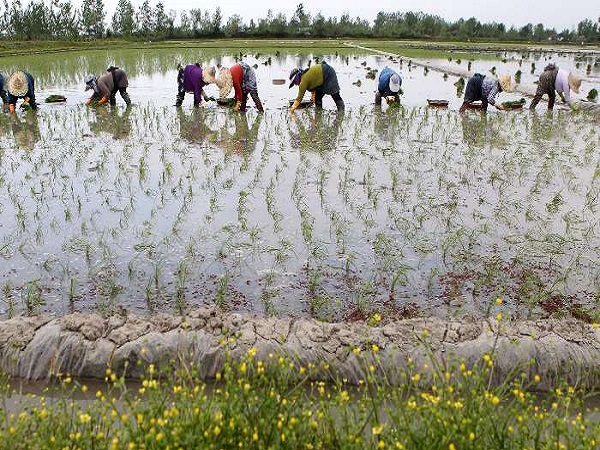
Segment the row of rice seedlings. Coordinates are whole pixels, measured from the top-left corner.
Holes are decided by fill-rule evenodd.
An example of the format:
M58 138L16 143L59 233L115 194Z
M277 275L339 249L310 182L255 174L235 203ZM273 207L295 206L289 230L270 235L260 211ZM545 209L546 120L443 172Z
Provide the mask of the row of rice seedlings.
M311 280L324 279L319 273L331 272L332 267L321 265L335 247L335 257L344 262L336 270L349 275L351 266L367 268L361 276L367 293L373 285L380 295L408 279L401 275L405 257L421 255L408 265L419 272L426 266L430 272L412 276L414 293L435 274L461 267L476 268L487 247L477 243L482 239L500 243L504 228L522 236L522 211L529 211L548 223L555 224L557 213L567 229L565 235L582 232L576 228L586 215L560 213L566 202L556 192L543 212L526 198L514 203L506 198L518 194L514 187L537 181L528 191L538 195L544 188L558 186L557 176L566 177L569 195L593 197L594 182L587 189L579 187L589 175L568 167L581 164L578 155L565 155L563 150L573 144L572 140L561 141L560 150L543 158L527 155L505 136L522 127L513 116L506 126L493 118L479 120L474 129L486 134L491 126L498 131L486 145L462 144L460 120L451 116L412 109L395 116L367 118L365 112L344 117L345 127L354 131L349 137L335 134L341 125L324 115L314 138L300 129L296 148L285 147L289 134L274 117L267 117L263 123L278 122L257 139L256 154L239 157L219 154L219 146L211 141L194 156L181 151L185 143L134 146L126 141L116 152L97 147L94 140L74 153L76 160L61 164L59 158L52 158L52 184L43 179L44 165L31 154L23 160L10 159L17 173L25 173L20 184L8 183L9 199L14 210L18 244L25 258L31 254L23 224L33 220L37 245L53 236L40 224L55 212L54 205L29 209L29 202L40 205L49 201L49 185L60 194L62 217L52 216L54 234L77 228L88 243L82 259L88 267L75 268L74 286L86 286L93 267L117 266L115 278L123 280L123 257L134 244L131 236L139 234L156 249L154 256L128 257L133 264L127 272L143 276L148 308L185 294L185 286L165 295L165 288L184 256L165 258L176 240L191 241L193 224L208 211L212 219L202 225L217 232L231 212L230 194L237 191L237 227L226 227L201 244L223 249L224 254L244 249L243 257L234 258L220 272L230 275L226 286L240 284L236 277L247 259L278 255L261 264L276 274L274 261L287 261L288 244L278 246L286 252L272 251L273 243L291 242L283 236L301 235L309 266L318 270ZM558 140L557 134L548 134L545 123L522 120L533 130L528 149L533 149L545 139ZM377 239L398 241L391 251L376 252L355 239L362 234L369 241ZM188 286L212 272L215 267L214 260L185 273ZM287 188L300 218L297 224L276 218L290 214L285 201ZM133 116L151 121L149 139L161 128L153 123L159 118L150 107ZM583 133L588 160L597 144L597 136L591 132ZM272 237L256 232L268 216L275 226ZM475 189L481 204L467 205L464 199ZM107 256L106 247L122 248L117 255ZM302 255L296 239L289 246L298 255ZM402 133L381 133L397 124ZM132 289L144 292L135 276ZM515 258L515 249L504 252L504 257ZM206 115L208 124L217 119L212 115ZM491 166L493 174L480 176ZM594 229L591 224L586 235L591 237ZM296 173L293 183L286 174ZM560 128L567 125L558 117ZM283 207L277 215L276 203ZM375 255L377 263L368 262Z

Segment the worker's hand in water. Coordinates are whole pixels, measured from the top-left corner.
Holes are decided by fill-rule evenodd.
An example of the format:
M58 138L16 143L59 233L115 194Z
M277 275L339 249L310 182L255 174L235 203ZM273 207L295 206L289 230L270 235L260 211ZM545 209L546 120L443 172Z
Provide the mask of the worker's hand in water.
M300 104L299 101L295 100L290 109L290 112L295 112L295 111L299 105Z
M241 107L241 103L240 101L236 101L236 102L233 108L233 111L238 112L240 111Z
M98 104L103 104L109 101L108 97L105 96L101 98L98 102Z

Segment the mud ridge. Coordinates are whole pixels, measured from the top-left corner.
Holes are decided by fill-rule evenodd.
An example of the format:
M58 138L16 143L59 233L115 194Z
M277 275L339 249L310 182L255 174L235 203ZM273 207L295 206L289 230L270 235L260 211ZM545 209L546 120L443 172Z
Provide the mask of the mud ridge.
M17 377L38 380L66 373L79 377L103 378L107 367L132 378L140 378L151 363L159 367L194 366L203 379L211 379L224 365L227 348L234 359L244 356L252 347L257 350L257 358L268 360L269 354L288 355L301 364L329 363L329 377L357 382L366 375L369 365L375 365L377 377L396 385L402 382L401 373L412 363L425 372L436 363L451 366L462 360L469 366L477 365L486 353L494 355L496 376L499 381L508 375L523 372L542 377L541 389L549 389L561 381L588 387L598 386L600 378L600 331L593 326L575 319L503 322L493 320L420 318L395 321L379 326L370 326L364 323L325 323L310 319L268 318L222 311L208 307L194 310L183 316L158 315L150 317L139 317L132 314L105 318L99 315L77 313L57 318L43 317L20 317L0 322L0 370ZM374 344L380 349L375 358L371 350Z

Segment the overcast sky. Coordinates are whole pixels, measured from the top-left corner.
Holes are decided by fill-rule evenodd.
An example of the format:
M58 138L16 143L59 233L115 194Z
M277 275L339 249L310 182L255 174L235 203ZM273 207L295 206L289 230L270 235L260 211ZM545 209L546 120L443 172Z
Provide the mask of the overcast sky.
M313 14L320 11L324 16L339 16L347 11L352 17L358 16L373 21L378 11L421 11L437 15L448 20L475 17L482 22L501 22L507 25L523 26L528 23L542 23L547 27L553 27L560 31L566 28L573 28L586 17L596 22L600 16L600 0L581 0L571 3L564 0L421 0L417 1L401 0L390 1L356 0L331 1L323 0L306 0L302 2L306 12ZM203 1L193 0L163 0L166 9L185 10L196 8L212 10L220 5L224 19L236 13L241 15L246 23L252 18L265 17L269 8L275 13L283 12L289 20L299 1L253 0L249 1L237 0L207 0ZM118 0L104 0L110 21ZM139 6L144 0L131 0L135 7ZM151 5L155 5L159 0L150 0Z

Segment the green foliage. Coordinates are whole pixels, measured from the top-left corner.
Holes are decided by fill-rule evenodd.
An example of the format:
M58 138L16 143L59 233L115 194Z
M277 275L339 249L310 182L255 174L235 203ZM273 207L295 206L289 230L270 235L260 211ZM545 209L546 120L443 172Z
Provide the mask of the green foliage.
M311 15L301 2L289 20L283 13L269 10L267 16L256 21L251 18L247 23L237 14L224 18L219 7L202 11L198 8L181 11L178 18L174 11L166 14L164 3L160 1L154 4L147 0L135 5L129 0L119 0L110 22L110 28L106 29L106 12L103 0L83 0L80 10L69 0L55 0L47 4L42 0L34 0L23 7L21 0L14 0L9 4L7 0L2 17L3 36L10 39L36 39L101 37L114 34L122 36L161 39L169 38L228 37L338 37L431 38L455 40L496 40L525 41L600 42L600 26L595 22L587 18L578 23L577 31L547 29L540 23L534 25L530 23L518 28L506 26L500 23L481 23L476 18L462 19L452 22L435 15L419 12L379 12L371 25L370 20L350 17L347 13L339 17L326 17L320 12Z
M430 450L467 449L504 449L509 450L559 448L579 450L596 448L600 426L583 404L583 393L572 386L560 385L542 397L530 393L543 380L537 375L517 374L495 384L495 354L487 354L470 365L463 361L449 362L443 367L433 360L418 364L409 359L399 370L400 386L387 385L379 372L380 348L374 343L369 349L348 348L349 357L357 361L360 374L356 384L350 385L347 380L315 381L329 378L329 365L306 364L280 355L259 353L253 347L237 360L227 359L214 384L206 385L192 367L161 374L151 363L137 389L126 383L124 377L107 368L105 376L106 387L93 393L67 375L60 379L58 396L49 389L40 397L33 397L18 403L7 401L12 394L6 383L0 394L4 404L13 403L14 412L0 417L0 448L15 450L38 448L164 449L168 448L203 449L301 449L422 449L425 442Z

